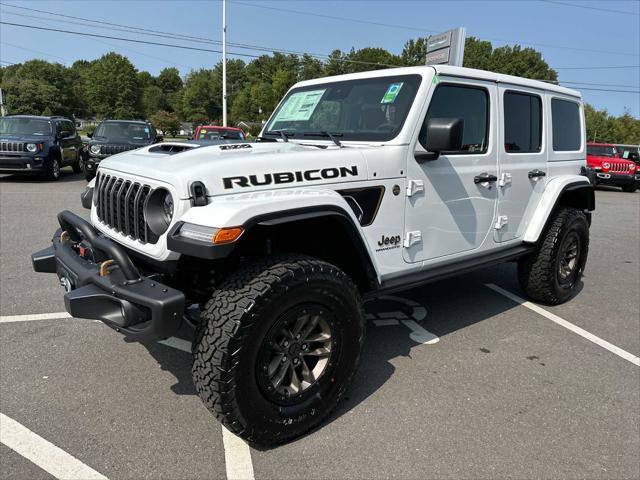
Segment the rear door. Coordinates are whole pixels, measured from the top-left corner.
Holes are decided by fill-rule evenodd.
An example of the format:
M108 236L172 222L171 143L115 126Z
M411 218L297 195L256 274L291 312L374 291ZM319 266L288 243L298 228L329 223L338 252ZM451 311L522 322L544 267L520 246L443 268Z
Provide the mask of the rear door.
M495 124L497 87L494 82L442 76L430 97L427 112L422 124L421 143L427 139L422 138L425 122L430 118L460 118L464 120L463 145L459 151L442 152L437 159L418 163L411 152L408 160L407 179L408 183L405 216L405 241L404 257L406 262L415 262L447 257L480 248L487 237L493 222L497 197L496 183L497 165Z
M494 235L495 242L503 242L520 237L526 228L528 219L539 203L547 181L547 165L548 147L545 141L544 132L543 92L527 88L500 84L498 89L500 114L498 155L499 159L498 209Z

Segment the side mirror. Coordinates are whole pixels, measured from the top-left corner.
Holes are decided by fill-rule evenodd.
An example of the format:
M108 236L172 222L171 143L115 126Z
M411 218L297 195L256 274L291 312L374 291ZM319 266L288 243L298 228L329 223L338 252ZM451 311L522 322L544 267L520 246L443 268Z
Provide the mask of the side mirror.
M69 138L71 136L71 132L66 131L62 131L58 134L58 138L61 139Z
M420 133L418 145L415 152L415 159L420 162L433 160L437 159L441 152L461 150L464 126L464 120L461 118L430 118Z

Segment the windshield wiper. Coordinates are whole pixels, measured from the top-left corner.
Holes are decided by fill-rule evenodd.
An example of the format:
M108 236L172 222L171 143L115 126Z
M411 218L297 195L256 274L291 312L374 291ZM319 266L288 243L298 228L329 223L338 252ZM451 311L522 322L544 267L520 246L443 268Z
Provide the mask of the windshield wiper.
M284 142L288 142L288 135L293 137L294 133L293 132L289 132L286 130L272 130L264 132L264 135L273 135L271 136L279 135L282 139Z
M335 137L341 136L340 137L344 135L341 133L333 133L333 134L327 131L319 131L317 132L306 132L305 131L304 136L313 136L328 137L336 146L341 147L343 147L342 146L341 142Z

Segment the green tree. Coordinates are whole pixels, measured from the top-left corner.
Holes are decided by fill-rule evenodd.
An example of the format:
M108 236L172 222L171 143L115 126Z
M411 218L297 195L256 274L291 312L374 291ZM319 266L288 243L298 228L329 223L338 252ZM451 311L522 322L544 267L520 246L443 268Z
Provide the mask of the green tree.
M112 118L123 119L140 117L142 112L142 92L136 70L127 58L113 52L106 54L91 64L89 74L92 80L86 87L88 100L98 116Z
M330 76L339 75L343 74L348 73L348 65L345 61L345 56L341 50L337 49L329 53L328 59L324 62L323 71L324 76Z
M186 119L193 122L204 117L210 119L219 118L221 115L221 97L215 94L215 76L213 70L203 69L192 71L187 75L184 86L182 97L182 108Z
M426 38L418 38L414 40L412 39L406 42L400 56L403 65L408 66L415 66L424 65L426 60Z
M493 49L491 42L487 41L483 41L472 36L466 38L464 52L463 66L465 67L486 70L490 70L491 60Z
M180 122L178 118L175 113L163 111L158 111L150 116L150 120L154 127L159 129L165 134L169 133L172 136L176 136L180 129Z
M351 73L375 70L386 68L390 66L400 66L402 62L401 58L393 54L382 48L367 47L359 50L352 49L346 56L347 64L347 70Z
M183 83L179 73L178 69L174 67L164 68L160 73L155 81L155 83L165 94L169 94L178 91L183 88Z

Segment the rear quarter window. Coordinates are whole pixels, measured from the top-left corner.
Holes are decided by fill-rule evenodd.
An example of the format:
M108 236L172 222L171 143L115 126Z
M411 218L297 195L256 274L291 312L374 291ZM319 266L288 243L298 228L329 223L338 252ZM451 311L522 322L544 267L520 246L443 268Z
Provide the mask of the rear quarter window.
M551 101L553 150L557 152L568 151L576 151L581 149L581 134L580 109L578 103L568 100L553 98Z

